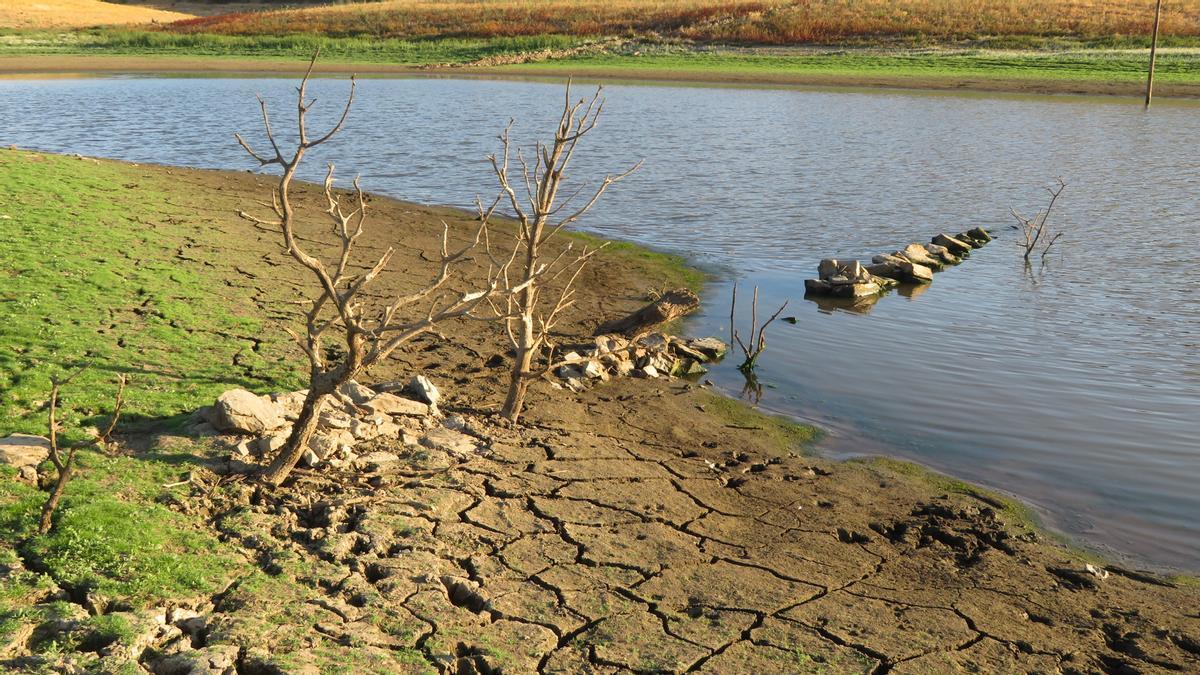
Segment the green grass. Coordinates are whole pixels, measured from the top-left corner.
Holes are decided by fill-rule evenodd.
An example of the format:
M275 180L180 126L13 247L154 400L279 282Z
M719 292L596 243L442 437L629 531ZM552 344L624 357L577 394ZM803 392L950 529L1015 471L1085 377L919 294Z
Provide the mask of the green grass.
M53 376L61 376L89 363L93 366L63 389L64 415L68 429L111 412L117 371L130 374L125 421L166 418L211 402L221 392L237 385L259 390L300 384L284 336L263 336L262 323L246 305L222 295L223 283L199 260L186 260L188 247L201 246L219 233L183 224L178 217L188 206L172 207L161 177L118 164L14 151L0 151L0 338L0 435L16 432L46 434L43 404Z
M381 63L415 65L467 62L493 56L524 53L545 49L565 49L584 43L586 39L555 35L519 37L463 39L453 38L429 39L378 39L366 37L345 37L331 38L314 35L258 36L250 37L200 34L186 35L157 32L105 29L71 32L11 31L0 33L0 55L40 54L146 56L193 56L308 59L319 46L323 62Z
M699 293L710 278L709 273L694 266L682 256L656 251L637 244L620 241L612 241L589 233L574 231L563 231L562 236L576 243L593 248L605 244L604 254L607 259L630 261L650 275L663 280L663 285L673 288L683 287Z
M604 54L533 63L502 66L500 70L516 73L535 70L541 73L560 71L564 74L571 72L606 71L634 75L647 73L704 75L775 76L795 76L949 78L1086 81L1091 82L1140 82L1145 79L1146 55L1130 52L1006 52L984 51L952 52L908 52L842 51L816 54L772 53L715 50L700 52L665 51L634 56L629 54ZM1161 83L1200 83L1200 53L1165 53L1160 55L1156 69L1156 80Z

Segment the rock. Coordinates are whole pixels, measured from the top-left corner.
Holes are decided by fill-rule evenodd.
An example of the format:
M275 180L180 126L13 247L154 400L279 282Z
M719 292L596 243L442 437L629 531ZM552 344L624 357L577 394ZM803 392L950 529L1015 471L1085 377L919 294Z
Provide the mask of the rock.
M574 364L570 364L559 367L558 376L563 380L567 387L577 392L586 389L586 378L581 367Z
M943 263L955 265L961 263L961 258L953 254L948 248L935 244L931 243L925 246L931 255L937 256Z
M13 434L0 440L0 465L6 465L14 467L24 476L28 473L28 469L32 469L36 478L36 467L49 457L50 445L49 439L45 437L21 434Z
M677 360L674 369L669 373L673 376L680 376L684 377L691 376L696 376L705 374L709 371L698 362L689 358Z
M443 426L452 430L461 431L467 427L467 423L464 417L457 414L446 417L443 421Z
M598 379L604 381L610 379L608 372L598 361L590 360L583 365L582 372L585 377L592 379Z
M250 457L251 452L250 447L251 441L247 439L243 439L238 442L231 453L233 457L242 458ZM256 447L258 442L256 439L254 442Z
M983 227L976 227L966 231L968 235L977 240L986 243L991 241L994 239Z
M290 431L272 434L258 439L257 444L259 454L266 456L272 456L274 453L285 445L290 435Z
M362 406L375 396L375 391L358 383L351 379L339 387L338 393L347 398L355 404Z
M918 244L910 244L904 249L895 254L906 259L915 264L923 265L932 269L941 269L943 265L942 261L934 257L925 247Z
M212 418L213 426L221 431L260 435L279 428L287 424L283 409L277 404L259 397L248 391L241 389L234 389L221 394L213 408Z
M713 360L720 360L727 354L728 348L727 344L720 339L715 337L709 337L690 340L687 343L690 348L704 354Z
M818 279L827 281L832 277L838 274L840 270L840 264L838 260L834 259L822 259L818 265Z
M646 362L643 366L650 366L656 369L660 373L669 373L674 370L677 360L674 356L664 351L664 352L653 353L648 355Z
M954 238L959 240L968 244L973 248L980 248L987 242L977 239L966 232L961 232L954 235Z
M950 250L954 254L960 256L967 254L974 248L969 244L943 233L932 238L932 243L942 246Z
M322 411L319 418L319 427L337 429L350 429L353 419L351 416L337 409L328 409Z
M300 390L294 392L280 393L271 395L271 400L283 410L286 418L292 420L297 418L302 408L308 394L308 390Z
M642 368L633 372L635 376L650 378L655 378L659 377L659 371L652 365L647 365Z
M378 414L402 416L414 416L419 417L428 415L431 411L430 406L422 402L402 397L389 393L378 393L364 406L374 413Z
M320 465L321 459L313 450L306 448L302 454L301 459L301 463L308 468L314 468Z
M429 379L422 375L417 375L412 378L407 387L408 391L415 395L418 400L426 403L432 406L436 406L440 399L440 393L433 383Z
M868 271L874 276L887 278L908 283L928 283L932 281L933 274L931 269L927 267L896 256L876 256L875 258L878 262L867 267Z
M636 365L631 361L627 359L618 359L613 366L614 373L619 377L624 377L628 376L636 369Z
M845 298L855 298L876 295L882 292L882 288L874 282L858 283L840 283L820 280L808 279L805 282L806 294Z
M610 335L602 335L595 338L596 354L606 354L622 350L628 348L628 341L620 336Z
M888 290L899 286L900 281L890 278L884 277L880 277L872 275L871 282L879 286L881 290Z
M309 439L308 448L321 460L326 460L337 456L341 452L353 447L355 440L349 431L342 430L335 432L318 432Z
M477 447L475 439L461 432L442 427L438 427L428 431L420 440L421 445L430 449L439 450L452 454L463 455L474 453Z
M379 436L380 432L378 424L372 420L352 419L349 430L353 437L359 441L365 441L373 439Z
M625 317L603 323L595 330L594 335L617 334L629 337L645 332L646 330L682 317L698 309L701 303L697 295L688 289L676 289L662 294L658 299Z

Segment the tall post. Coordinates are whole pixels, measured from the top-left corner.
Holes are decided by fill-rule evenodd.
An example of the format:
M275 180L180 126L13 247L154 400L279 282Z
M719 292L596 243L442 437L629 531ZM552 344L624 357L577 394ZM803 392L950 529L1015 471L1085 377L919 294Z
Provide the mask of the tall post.
M1152 45L1150 55L1150 60L1145 99L1145 107L1149 108L1151 104L1158 37L1159 33L1161 13L1162 0L1156 0L1155 17L1153 27Z

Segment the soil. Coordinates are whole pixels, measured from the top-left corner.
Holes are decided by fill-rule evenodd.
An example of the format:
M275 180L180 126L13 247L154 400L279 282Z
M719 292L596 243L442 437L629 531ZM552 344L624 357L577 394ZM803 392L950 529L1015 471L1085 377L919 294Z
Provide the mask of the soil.
M273 492L254 485L210 443L165 431L124 439L129 448L164 448L207 457L209 471L193 477L194 493L177 508L205 514L208 525L242 546L263 572L294 592L263 595L241 580L195 606L208 613L207 627L192 643L198 653L236 644L240 672L300 672L332 659L379 672L869 672L873 673L988 672L1144 673L1200 671L1200 587L1101 564L1088 572L1086 558L1032 528L1003 503L980 491L953 488L905 464L871 461L836 462L807 455L797 442L804 432L719 397L701 382L681 380L615 380L579 394L537 382L523 423L513 428L492 416L502 399L506 365L500 325L469 321L445 329L445 340L423 340L370 376L374 382L424 373L442 388L444 411L462 416L487 450L463 462L382 445L406 459L396 468L365 472L299 471L290 485ZM170 168L181 191L209 210L196 212L196 225L219 230L225 243L214 250L179 249L223 273L231 296L253 298L268 317L288 318L279 301L306 283L279 250L277 235L230 216L229 203L261 200L269 188L266 176ZM428 269L420 251L434 249L441 218L459 238L473 225L467 214L375 197L371 225L360 245L363 259L398 244L392 269ZM580 284L576 323L564 327L563 341L639 306L667 274L633 256L612 255L589 269ZM383 296L412 284L393 274L374 289ZM303 234L309 242L333 240L315 220ZM318 205L310 188L301 195L307 206Z

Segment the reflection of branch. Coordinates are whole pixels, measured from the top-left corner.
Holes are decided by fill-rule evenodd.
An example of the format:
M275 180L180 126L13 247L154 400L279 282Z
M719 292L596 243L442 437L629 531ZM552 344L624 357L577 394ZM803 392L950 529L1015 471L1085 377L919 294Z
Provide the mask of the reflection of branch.
M57 416L61 388L89 367L85 365L64 379L51 378L52 387L49 400L48 427L50 446L49 457L58 474L55 486L43 506L39 523L39 534L45 534L51 530L53 514L57 507L67 484L74 472L76 455L79 449L95 445L106 448L111 441L111 436L120 418L124 404L124 393L126 385L126 376L122 373L118 378L118 385L113 414L107 427L94 438L60 447L58 437L59 426ZM64 459L63 449L67 451Z
M757 325L758 286L754 287L751 312L751 331L748 342L743 342L735 326L735 316L737 296L737 285L735 281L732 293L730 319L731 339L737 344L744 354L744 362L737 367L745 373L754 371L757 359L766 348L765 329L778 318L781 313L785 310L789 303L785 301L761 326Z

